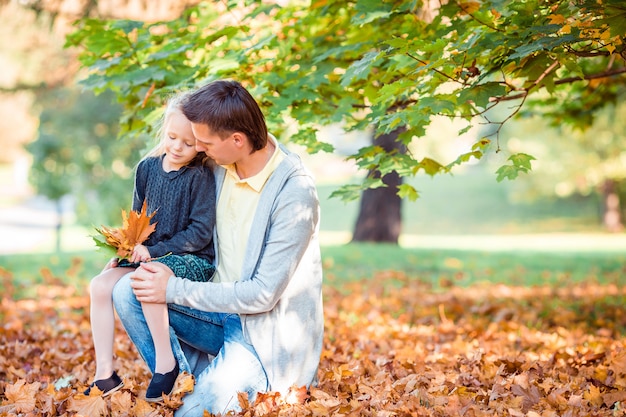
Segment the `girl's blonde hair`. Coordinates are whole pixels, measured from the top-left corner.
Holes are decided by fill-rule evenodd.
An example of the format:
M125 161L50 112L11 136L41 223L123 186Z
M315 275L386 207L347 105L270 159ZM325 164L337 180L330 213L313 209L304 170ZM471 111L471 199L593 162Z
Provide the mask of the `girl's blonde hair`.
M170 97L168 100L162 116L158 122L156 131L157 133L156 137L159 138L158 143L145 155L143 159L151 157L160 157L165 151L165 142L167 138L167 132L165 131L165 127L169 118L173 113L178 112L183 115L182 108L183 103L190 94L190 92L180 92ZM188 165L195 165L199 163L206 166L213 167L214 165L212 160L206 156L205 152L198 152L198 154Z

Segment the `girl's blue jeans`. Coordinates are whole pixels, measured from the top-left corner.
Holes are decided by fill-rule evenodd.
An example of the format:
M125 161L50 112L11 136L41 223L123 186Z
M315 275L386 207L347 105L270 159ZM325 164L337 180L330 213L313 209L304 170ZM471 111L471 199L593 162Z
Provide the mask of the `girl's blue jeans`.
M247 393L249 401L254 401L257 392L267 391L269 386L267 377L253 346L246 341L243 335L239 316L235 314L205 312L178 305L168 304L172 348L181 370L192 373L197 381L194 390L183 398L184 405L176 411L175 416L203 416L204 409L214 414L225 413L230 410L239 411L238 392ZM151 335L142 312L141 305L137 300L130 286L130 275L126 274L114 287L113 298L116 311L128 334L151 371L155 370L155 350Z

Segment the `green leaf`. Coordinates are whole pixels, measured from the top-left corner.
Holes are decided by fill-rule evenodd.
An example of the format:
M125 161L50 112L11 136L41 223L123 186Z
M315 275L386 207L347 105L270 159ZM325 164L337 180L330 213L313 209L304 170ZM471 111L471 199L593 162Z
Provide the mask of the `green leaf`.
M461 136L468 132L468 131L472 129L473 125L469 124L468 125L458 131L457 134L459 136Z
M378 178L366 178L362 184L352 184L344 185L339 188L331 193L330 198L340 198L341 200L346 202L355 200L360 197L362 192L366 189L371 189L378 188L387 186Z
M392 11L392 6L378 0L360 0L356 2L356 13L352 20L352 23L357 26L361 26L372 22L378 19L386 18L390 16Z
M497 181L499 182L506 178L507 179L512 180L518 177L519 173L528 173L531 169L531 160L536 160L533 156L526 154L522 153L518 153L511 156L507 159L513 163L511 164L503 165L496 171L497 175Z
M385 85L379 88L374 91L375 95L373 99L373 104L380 104L393 103L399 100L406 98L414 93L415 83L412 79L404 78Z
M315 128L307 126L298 129L298 131L290 136L290 142L306 147L307 152L311 154L317 153L321 151L330 153L334 151L334 146L328 143L319 141L318 142L316 134L317 132Z
M91 235L91 236L95 243L98 249L100 249L108 255L108 256L117 257L117 250L115 247L111 245L106 242L106 238L100 234L98 235ZM97 230L98 232L98 228L94 228Z
M366 79L374 62L380 54L380 52L368 52L362 59L355 62L347 69L346 73L342 76L341 83L342 87L346 87L355 80Z
M542 37L531 43L522 45L516 48L514 53L509 56L509 59L518 61L533 54L538 51L550 51L564 44L569 44L578 40L576 36L569 34L562 36L548 36ZM549 25L552 27L560 28L560 25Z
M398 191L397 193L399 197L403 198L407 198L411 201L416 201L418 197L419 199L419 194L416 189L412 186L408 184L403 183L398 187Z
M537 160L533 156L523 153L516 153L518 154L511 155L508 159L512 161L513 165L521 170L525 170L529 171L532 169L531 164L531 160Z
M128 20L114 20L111 25L111 29L120 29L126 34L128 34L135 30L143 27L144 23L140 21Z
M314 126L340 123L350 131L374 127L376 136L405 127L397 139L409 148L417 138L423 136L434 113L462 119L469 124L459 134L485 120L492 126L527 111L539 111L557 124L568 123L583 127L590 123L596 110L617 100L623 89L621 77L613 77L600 84L564 81L596 75L610 68L623 43L620 35L626 31L623 0L556 2L489 0L470 15L462 11L463 2L443 2L428 22L418 17L419 2L376 0L294 2L281 6L247 0L236 21L226 24L210 1L186 13L181 19L144 25L139 22L84 19L67 39L67 44L81 47L80 60L89 77L84 84L98 91L113 90L123 105L122 132L142 131L155 103L149 102L141 109L146 88L155 82L153 97L164 97L163 92L185 89L218 78L239 79L260 102L272 130L306 147L309 152L332 150L332 145L317 142ZM445 167L427 159L419 162L384 151L354 153L351 157L360 168L409 176L422 169L429 174L447 172L451 166L482 158L489 143L480 141ZM499 174L502 180L530 170L530 159L518 154ZM565 33L563 25L551 23L555 14L562 15L572 33ZM526 100L493 100L517 93L528 93ZM229 13L241 4L233 0L226 1ZM608 50L615 51L613 57L596 53ZM271 16L271 22L257 18ZM545 71L556 62L553 72Z
M505 179L513 180L513 179L517 178L519 171L515 166L511 165L504 165L499 168L498 168L496 172L497 176L496 181L500 182Z
M465 88L459 92L458 101L460 104L469 101L473 101L478 107L485 108L489 103L491 98L504 96L506 92L506 87L502 84L498 82L488 82L475 85L469 88Z
M63 388L70 387L71 385L71 381L75 378L74 375L69 375L60 378L55 381L54 386L55 390L59 391Z
M483 152L477 150L473 150L475 151L464 153L458 156L456 160L447 165L446 168L448 170L457 165L460 165L469 161L473 157L478 160L482 159L483 153Z
M224 72L236 69L240 66L240 62L238 60L231 58L225 58L221 59L215 59L210 62L210 67L211 71L215 73Z
M423 158L417 166L425 171L424 172L431 176L433 176L441 172L446 170L446 168L438 162L432 159L428 158Z
M175 57L180 55L184 53L189 50L193 50L193 45L187 44L181 45L176 47L172 49L166 48L159 50L159 52L150 55L150 60L153 61L163 60L169 58L173 56Z
M156 125L161 119L164 111L165 110L161 107L154 109L150 111L146 117L144 117L144 122L148 125Z
M428 108L432 114L453 114L456 108L457 102L457 98L453 95L438 95L434 96L424 97L420 99L419 106L423 108Z
M615 15L605 19L604 20L610 29L611 36L624 36L626 33L626 11Z
M490 139L485 138L481 138L481 139L472 145L471 149L474 150L479 150L483 152L491 143Z

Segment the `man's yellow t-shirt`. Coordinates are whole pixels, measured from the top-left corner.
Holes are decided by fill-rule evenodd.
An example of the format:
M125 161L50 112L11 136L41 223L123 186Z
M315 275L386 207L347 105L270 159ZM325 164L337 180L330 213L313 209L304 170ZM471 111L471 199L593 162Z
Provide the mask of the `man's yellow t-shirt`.
M218 244L218 264L213 282L232 282L240 280L240 277L250 230L260 197L262 189L270 176L283 159L285 155L274 138L270 134L270 139L275 145L275 150L265 167L257 174L249 178L241 179L237 173L234 165L224 166L226 174L218 200L216 210L216 224Z

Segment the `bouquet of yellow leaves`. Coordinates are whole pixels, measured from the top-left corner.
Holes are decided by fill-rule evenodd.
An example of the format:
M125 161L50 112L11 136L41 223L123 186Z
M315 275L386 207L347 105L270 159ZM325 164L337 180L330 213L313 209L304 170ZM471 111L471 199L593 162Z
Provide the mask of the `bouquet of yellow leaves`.
M132 253L135 246L144 242L156 228L156 222L150 225L150 221L157 211L147 215L147 203L144 201L140 212L132 211L127 215L126 211L122 210L123 227L119 228L112 228L104 226L94 229L101 235L92 236L97 246L105 249L114 251L115 255L121 259L129 258Z

